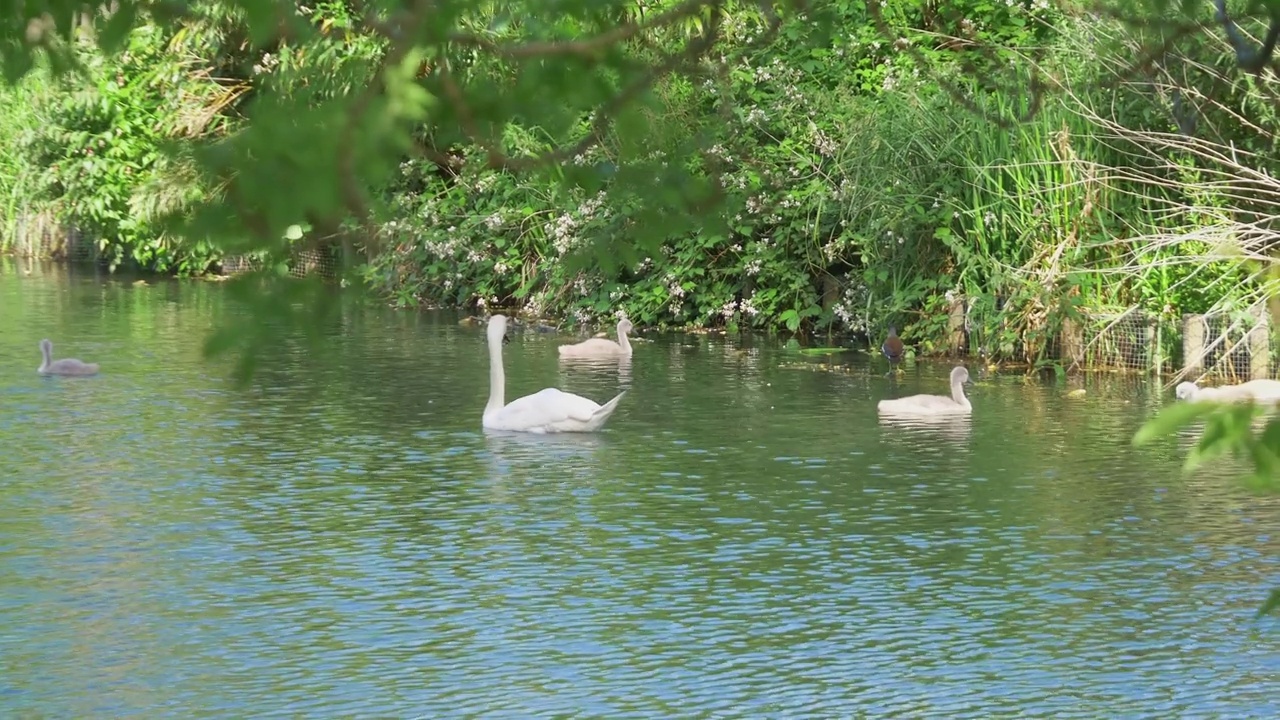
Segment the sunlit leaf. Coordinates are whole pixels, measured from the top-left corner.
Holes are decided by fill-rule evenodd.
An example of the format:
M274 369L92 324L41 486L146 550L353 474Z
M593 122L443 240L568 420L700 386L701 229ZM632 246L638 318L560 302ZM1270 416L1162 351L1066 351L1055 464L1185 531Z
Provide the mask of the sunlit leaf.
M114 53L121 49L133 30L137 19L137 3L133 0L121 0L117 5L115 10L107 20L97 38L99 45L105 52Z
M1189 471L1197 467L1204 462L1220 455L1227 451L1236 437L1230 430L1230 413L1218 407L1217 411L1207 417L1204 429L1201 437L1195 446L1188 452L1184 465L1185 470Z
M1136 446L1144 445L1156 439L1170 434L1200 418L1210 415L1218 410L1219 406L1213 403L1178 402L1167 406L1142 426L1135 435L1132 442Z
M0 47L0 57L3 61L4 67L4 78L7 83L13 84L23 77L34 65L32 54L20 45L16 43L2 43Z

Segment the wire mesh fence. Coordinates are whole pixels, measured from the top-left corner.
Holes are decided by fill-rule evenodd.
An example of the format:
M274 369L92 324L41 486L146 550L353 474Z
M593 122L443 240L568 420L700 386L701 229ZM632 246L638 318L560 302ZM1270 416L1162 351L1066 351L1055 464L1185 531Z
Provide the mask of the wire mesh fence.
M1085 368L1108 368L1173 374L1173 382L1186 378L1195 380L1211 378L1232 383L1274 376L1278 348L1270 331L1270 317L1263 303L1245 309L1216 311L1208 314L1187 314L1178 319L1162 317L1135 307L1107 312L1082 313L1077 325L1068 322L1060 343L1063 361Z
M244 255L231 255L225 257L220 261L218 269L220 274L226 276L234 275L252 271L259 268L260 263L252 257Z
M342 258L340 248L335 245L325 245L317 247L298 248L293 251L288 261L288 272L293 277L302 278L313 274L327 280L336 279L340 273ZM260 269L260 262L255 258L245 255L234 255L223 258L219 265L220 275L229 276Z
M289 267L291 276L300 277L315 274L325 279L333 279L338 276L340 267L340 250L335 246L328 245L296 250L292 255Z
M1276 349L1271 337L1270 316L1263 302L1248 308L1222 311L1201 315L1184 315L1182 319L1183 363L1180 375L1194 379L1209 376L1233 382L1272 377L1275 364L1272 359Z
M102 258L98 242L78 229L67 226L49 214L26 214L13 219L11 231L8 235L0 238L0 252L26 259L45 260L60 260L76 262L100 262ZM289 275L296 277L317 275L327 280L337 279L342 263L340 246L331 243L313 247L299 247L292 252L288 262ZM245 255L231 255L223 258L216 267L218 274L233 275L257 269L261 266L255 258Z
M1270 331L1271 319L1264 302L1247 308L1224 310L1202 315L1185 315L1180 319L1150 312L1136 306L1103 310L1084 310L1062 321L1061 331L1036 347L994 347L997 353L1028 352L1042 348L1045 356L1056 359L1069 369L1107 369L1172 375L1172 381L1212 379L1232 383L1275 376L1280 356L1280 344ZM967 341L961 345L970 356L990 355L1002 325L988 317L975 324L971 311L965 319L963 330Z
M964 341L951 345L962 354L982 356L1017 353L1030 354L1034 350L1044 350L1042 356L1056 359L1069 369L1104 369L1173 375L1172 381L1212 379L1231 383L1275 376L1280 356L1280 344L1270 331L1271 318L1264 302L1247 308L1217 311L1202 315L1185 315L1180 319L1150 312L1136 306L1098 310L1083 310L1062 321L1061 331L1032 348L1020 337L1018 347L998 345L1003 326L997 316L1004 315L999 303L976 314L972 302L962 318Z
M21 258L66 260L78 262L93 262L99 260L100 256L98 244L91 238L74 228L67 227L48 214L23 214L14 219L12 235L4 239L3 247L10 253Z
M1082 352L1081 363L1087 367L1102 367L1132 370L1159 370L1163 360L1160 351L1160 327L1157 319L1139 308L1133 307L1124 310L1083 312L1078 327L1081 334Z

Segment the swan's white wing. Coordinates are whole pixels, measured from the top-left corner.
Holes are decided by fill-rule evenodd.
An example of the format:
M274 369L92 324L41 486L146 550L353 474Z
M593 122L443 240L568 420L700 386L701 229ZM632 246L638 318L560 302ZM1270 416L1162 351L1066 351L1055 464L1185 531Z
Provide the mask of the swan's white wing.
M1257 402L1274 402L1280 399L1280 381L1265 379L1260 379L1247 382L1240 386L1247 396Z
M575 344L559 346L559 355L567 357L593 357L618 355L622 353L622 348L617 342L602 338L592 338Z
M921 394L890 400L883 400L878 405L878 409L883 412L892 412L925 413L951 411L956 412L963 410L963 406L959 405L951 398L927 394Z
M542 432L563 430L574 425L587 423L600 405L589 399L553 388L549 388L514 400L495 413L489 422L494 429L500 429Z
M1241 402L1250 402L1267 404L1280 402L1280 381L1263 379L1246 382L1240 385L1199 388L1193 391L1189 390L1178 398L1198 402L1220 402L1224 403ZM1184 386L1180 385L1179 390Z
M98 364L90 363L85 363L77 359L65 358L52 362L46 371L51 374L74 375L89 375L96 374L99 368Z

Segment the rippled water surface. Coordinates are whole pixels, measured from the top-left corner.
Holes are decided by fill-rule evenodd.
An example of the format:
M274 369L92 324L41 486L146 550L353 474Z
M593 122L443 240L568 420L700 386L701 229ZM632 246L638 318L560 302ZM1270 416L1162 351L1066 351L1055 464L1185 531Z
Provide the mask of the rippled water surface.
M1185 477L1178 470L1191 437L1134 450L1131 434L1169 395L1132 380L1088 380L1086 399L1063 399L1069 386L974 370L973 420L914 427L878 421L874 403L883 397L944 390L948 365L922 365L896 381L864 354L841 356L846 372L815 372L819 364L771 344L678 336L643 337L630 367L561 367L554 347L570 337L517 331L506 349L509 398L552 385L603 401L625 387L630 391L604 433L594 436L485 435L479 422L488 387L483 332L452 315L352 308L327 326L323 353L290 338L266 356L249 388L228 383L231 362L201 359L201 342L214 323L240 314L218 283L118 280L37 265L30 275L7 263L0 277L0 714L7 717L753 717L1280 717L1280 622L1252 617L1280 573L1280 498L1251 496L1228 466ZM51 337L57 355L102 363L103 374L91 379L38 378L40 338Z

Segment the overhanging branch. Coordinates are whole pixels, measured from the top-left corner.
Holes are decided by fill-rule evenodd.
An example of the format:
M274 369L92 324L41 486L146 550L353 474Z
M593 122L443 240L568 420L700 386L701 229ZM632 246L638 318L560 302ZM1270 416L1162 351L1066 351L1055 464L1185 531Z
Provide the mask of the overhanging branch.
M1260 48L1255 49L1228 13L1226 7L1226 0L1213 0L1215 8L1215 20L1222 25L1224 33L1236 56L1237 64L1243 69L1252 73L1260 73L1269 63L1274 51L1277 40L1280 36L1280 6L1273 3L1270 7L1270 16L1271 20L1268 31Z

